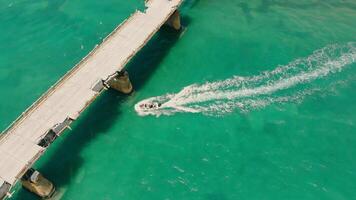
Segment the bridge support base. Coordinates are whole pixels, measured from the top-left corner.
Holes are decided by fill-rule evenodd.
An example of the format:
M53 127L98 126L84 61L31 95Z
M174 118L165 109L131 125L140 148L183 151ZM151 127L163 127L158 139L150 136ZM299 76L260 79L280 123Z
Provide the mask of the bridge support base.
M133 87L130 81L128 72L126 71L121 71L123 72L118 72L114 77L109 80L108 79L107 85L108 83L109 87L118 91L125 94L129 94L133 91Z
M37 171L31 168L25 174L21 179L22 186L26 189L35 194L43 198L48 198L52 196L54 194L55 190L53 183L52 183Z
M181 23L180 14L178 10L176 10L167 21L166 24L167 25L175 29L176 30L180 30L181 28Z

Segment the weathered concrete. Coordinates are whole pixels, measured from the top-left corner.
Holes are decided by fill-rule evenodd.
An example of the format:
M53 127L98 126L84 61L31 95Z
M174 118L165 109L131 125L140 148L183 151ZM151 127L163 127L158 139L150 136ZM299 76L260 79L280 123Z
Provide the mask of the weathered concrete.
M118 91L125 94L130 94L133 90L133 88L129 78L129 75L127 71L121 71L123 72L118 72L114 74L114 76L109 79L106 83L109 87Z
M171 27L175 29L176 30L180 30L181 28L181 20L179 10L176 10L167 21L166 24Z
M21 182L24 188L30 191L43 198L47 198L51 197L54 193L55 192L55 188L53 184L41 174L37 171L31 168L25 174L21 179Z

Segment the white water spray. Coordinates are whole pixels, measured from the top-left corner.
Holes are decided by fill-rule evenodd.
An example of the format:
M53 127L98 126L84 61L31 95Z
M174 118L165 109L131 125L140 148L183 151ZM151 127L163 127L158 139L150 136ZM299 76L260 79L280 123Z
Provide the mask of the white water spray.
M219 115L233 111L237 109L243 112L248 111L252 109L264 107L272 103L283 102L298 101L307 95L311 94L318 89L310 86L312 81L322 78L340 71L356 61L356 42L351 42L344 45L331 45L316 51L311 55L305 58L298 59L284 66L280 66L272 71L267 71L255 76L245 77L237 76L223 81L209 82L201 85L195 84L187 86L177 93L148 98L136 104L135 109L138 114L142 116L147 115L171 115L178 112L202 113L212 115ZM292 89L299 86L303 84L303 88L296 91Z

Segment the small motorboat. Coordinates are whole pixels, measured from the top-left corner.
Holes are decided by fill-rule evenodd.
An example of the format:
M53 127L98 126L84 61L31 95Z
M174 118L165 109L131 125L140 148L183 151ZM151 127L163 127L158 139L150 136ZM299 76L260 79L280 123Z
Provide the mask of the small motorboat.
M145 110L151 110L160 108L162 104L157 102L145 102L147 103L143 103L139 105L140 109Z
M169 105L169 101L170 101L172 96L169 95L158 98L154 97L143 100L135 104L135 109L137 113L141 116L150 115L158 115L163 112L166 112L167 108L168 110L170 109Z

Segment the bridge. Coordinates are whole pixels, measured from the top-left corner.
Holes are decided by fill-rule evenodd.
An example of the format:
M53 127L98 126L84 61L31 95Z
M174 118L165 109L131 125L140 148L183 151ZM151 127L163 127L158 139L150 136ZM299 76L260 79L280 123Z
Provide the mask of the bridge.
M71 123L76 120L83 111L106 89L111 88L127 94L131 93L133 89L129 79L128 73L124 71L125 66L130 60L153 36L158 31L162 25L167 24L178 30L180 29L180 18L178 8L183 0L145 0L146 8L144 12L137 11L122 23L97 46L71 70L67 73L24 112L0 135L0 199L4 199L11 195L9 192L16 183L20 180L25 188L33 192L42 197L49 196L54 191L54 186L38 172L32 169L33 164L43 155L46 150L64 130L68 128Z

